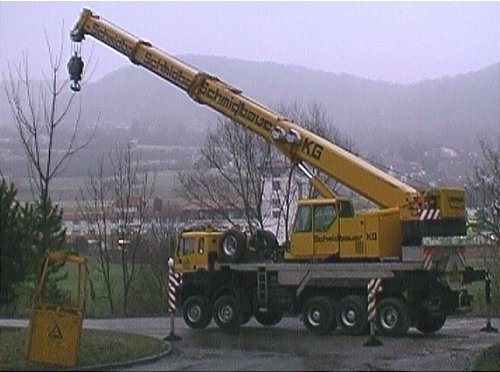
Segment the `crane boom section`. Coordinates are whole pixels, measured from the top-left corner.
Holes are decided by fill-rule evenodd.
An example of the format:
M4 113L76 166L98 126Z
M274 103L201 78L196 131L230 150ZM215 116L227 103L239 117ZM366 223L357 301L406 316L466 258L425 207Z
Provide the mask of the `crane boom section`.
M408 208L406 213L402 212L402 217L406 214L408 218L416 215L421 199L420 193L416 190L351 153L290 121L282 117L268 108L244 96L242 92L212 76L199 71L185 63L126 32L85 8L71 34L73 41L82 41L85 35L90 35L129 58L134 63L142 66L186 92L196 102L207 105L225 116L247 128L272 143L293 161L302 161L323 172L381 207L393 207ZM278 131L285 135L293 132L296 141L288 142L272 135Z

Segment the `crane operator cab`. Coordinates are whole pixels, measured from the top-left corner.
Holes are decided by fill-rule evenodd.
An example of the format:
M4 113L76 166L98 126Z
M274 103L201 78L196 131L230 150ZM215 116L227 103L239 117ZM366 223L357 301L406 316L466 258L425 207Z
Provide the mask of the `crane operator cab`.
M308 199L299 201L294 225L290 237L290 241L285 251L285 260L300 260L357 259L398 257L401 243L401 228L398 208L392 208L355 214L350 200L341 198L333 199Z

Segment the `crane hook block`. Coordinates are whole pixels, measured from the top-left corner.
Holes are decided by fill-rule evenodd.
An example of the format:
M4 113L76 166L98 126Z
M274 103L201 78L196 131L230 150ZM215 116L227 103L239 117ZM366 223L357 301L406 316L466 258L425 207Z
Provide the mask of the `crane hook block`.
M72 82L70 86L72 91L76 92L80 91L81 87L79 82L81 81L83 71L84 63L81 57L76 54L69 59L67 66L70 78Z

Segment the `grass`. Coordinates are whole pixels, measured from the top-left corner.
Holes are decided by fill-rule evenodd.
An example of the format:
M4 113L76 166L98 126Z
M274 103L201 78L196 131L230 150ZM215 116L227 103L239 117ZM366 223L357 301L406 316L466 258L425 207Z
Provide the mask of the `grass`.
M472 308L470 313L465 315L478 316L484 316L486 313L486 306L484 290L484 282L475 282L465 287L469 293L473 296Z
M87 295L85 313L87 317L96 317L109 316L110 312L110 307L109 300L105 297L106 291L103 275L98 270L98 264L89 264L88 266L93 292L92 292L88 281L87 286ZM117 264L111 264L110 269L111 285L113 293L113 299L116 309L121 303L121 285L120 280L122 273L121 265ZM69 276L74 278L70 279L76 282L77 276L76 270L71 270Z
M100 330L84 329L82 332L76 367L79 368L138 359L157 354L167 350L167 344L161 340L147 336L117 332ZM52 370L63 369L57 366L30 362L26 360L24 347L27 335L27 328L7 327L0 327L0 370Z
M485 297L485 286L484 282L475 282L464 287L468 292L468 293L473 296L472 307L469 312L461 313L457 313L457 315L467 317L486 317L487 313L487 307ZM500 297L498 297L494 294L492 294L492 316L496 317L500 316Z
M500 343L494 345L483 351L479 357L474 361L472 369L474 371L500 371Z
M106 296L106 292L105 283L102 275L98 270L99 268L97 263L88 263L90 281L91 285L87 282L85 314L85 318L107 317L111 315L122 315L121 313L123 297L121 278L122 273L120 264L111 264L110 268L111 274L111 283L113 294L113 301L115 305L115 314L111 312L109 301ZM158 308L162 306L157 303L164 303L163 294L151 286L143 287L138 290L134 291L134 286L129 296L129 309L131 313L126 315L137 315L133 313L136 309L141 309L142 313L140 315L158 315ZM7 306L0 306L0 317L29 317L33 290L28 284L21 287L19 291L20 298L15 307ZM61 269L60 273L68 272L68 276L65 280L58 283L59 288L71 295L74 303L76 298L78 278L78 271L76 265L66 265ZM143 275L148 275L147 268L137 264L137 272L147 273ZM143 298L135 296L138 292L150 300L145 303ZM137 285L142 284L137 278ZM145 304L152 308L148 308Z

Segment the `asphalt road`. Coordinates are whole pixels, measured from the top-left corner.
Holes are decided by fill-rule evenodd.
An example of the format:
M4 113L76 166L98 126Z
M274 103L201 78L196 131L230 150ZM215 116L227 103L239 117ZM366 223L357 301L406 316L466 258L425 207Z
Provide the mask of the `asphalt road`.
M202 331L195 331L186 329L181 319L176 319L174 334L181 336L182 340L173 342L174 352L159 362L132 368L136 370L225 370L232 371L263 370L288 371L305 370L374 370L463 371L469 369L475 356L485 348L500 341L500 334L479 332L486 324L486 319L450 319L439 333L426 337L414 329L404 338L387 338L377 337L383 344L378 347L363 346L369 337L365 336L350 337L336 333L321 337L310 334L298 319L285 319L275 327L262 327L253 320L237 334L232 335L224 334L214 324ZM165 333L159 334L153 323L146 321L144 330L148 329L148 334L159 336L169 335L170 323L165 319L158 319Z
M321 337L310 334L298 319L285 318L275 327L264 327L252 320L236 334L227 334L220 331L213 323L206 329L197 332L186 327L181 318L175 318L174 334L183 338L178 341L171 341L172 351L169 355L156 362L132 366L121 370L147 371L184 370L190 371L213 370L242 371L253 370L293 371L314 370L367 370L464 371L469 369L473 360L483 349L500 341L500 333L488 333L479 331L486 325L486 319L481 318L449 319L441 331L433 335L425 336L412 329L407 336L400 338L376 337L382 342L381 346L375 347L363 346L370 336L351 337L335 333ZM84 320L84 328L90 328L117 330L148 335L162 339L171 334L170 318L141 318ZM27 326L27 321L10 321L10 325ZM492 319L492 325L498 329L500 319ZM0 320L0 325L6 324L6 320Z

